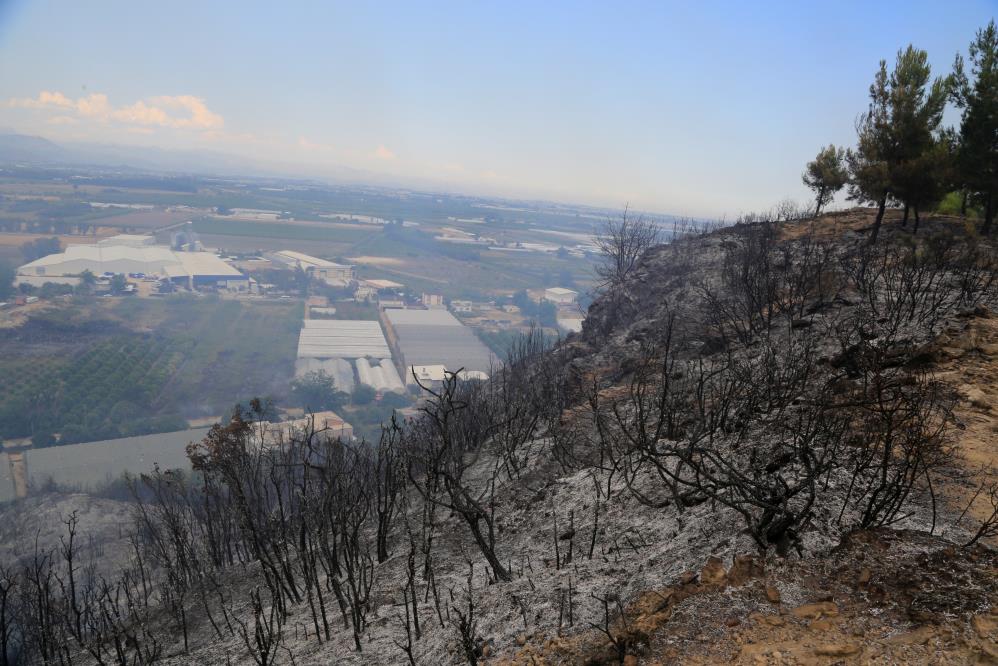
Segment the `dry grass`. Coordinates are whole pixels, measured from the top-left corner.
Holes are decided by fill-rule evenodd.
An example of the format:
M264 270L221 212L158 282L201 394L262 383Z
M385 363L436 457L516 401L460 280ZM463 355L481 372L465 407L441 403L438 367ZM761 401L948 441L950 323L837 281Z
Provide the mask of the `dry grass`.
M152 230L186 221L191 217L190 213L159 210L145 210L121 213L102 218L95 219L91 222L99 227L108 227L115 229L114 233L119 233L120 228L136 228L147 232Z
M357 256L355 257L348 257L345 259L354 264L358 264L380 266L399 266L404 265L404 261L398 258L378 256Z
M50 234L12 233L0 232L0 246L13 247L18 247L32 241L44 238L49 238L54 237ZM101 238L115 233L115 230L105 230L96 236L62 235L56 236L60 241L63 246L74 244L90 244L94 243Z
M708 562L699 573L687 573L676 585L640 594L625 610L626 619L614 622L614 632L630 642L624 664L831 664L942 664L991 663L998 655L998 614L996 610L995 552L986 548L966 553L947 547L943 541L884 530L857 534L827 560L788 563L771 560L764 572L762 561L742 556L727 569L716 560ZM567 637L538 634L520 636L523 647L509 657L495 660L495 664L620 664L607 639L595 630Z
M998 389L995 382L998 372L998 317L983 311L977 316L968 318L962 326L952 326L941 334L934 345L933 354L937 358L936 371L940 379L947 381L962 396L955 411L961 427L957 434L958 468L966 475L962 481L946 484L944 488L950 495L951 502L963 506L973 498L980 484L995 481L998 468ZM984 519L993 510L985 493L980 493L970 507L967 519Z
M780 227L782 239L794 239L799 238L813 231L818 239L837 239L848 233L865 233L871 230L877 210L870 208L853 208L847 210L825 213L815 221L793 222L782 223ZM919 233L923 234L942 227L964 229L965 219L957 216L925 215L921 221ZM903 211L896 209L887 209L883 221L882 234L901 233L910 233L914 224L913 214L909 219L907 227L901 227Z

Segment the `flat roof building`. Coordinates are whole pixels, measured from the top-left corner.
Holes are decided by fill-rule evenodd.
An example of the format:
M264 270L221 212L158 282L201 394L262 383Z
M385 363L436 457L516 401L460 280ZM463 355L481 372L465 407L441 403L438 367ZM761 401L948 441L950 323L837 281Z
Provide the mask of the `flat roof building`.
M120 234L102 239L97 242L97 246L112 246L116 245L121 246L139 247L155 245L155 237L148 235L124 234Z
M447 368L442 365L412 365L407 369L408 383L416 383L416 381L423 386L428 388L441 383L446 379Z
M454 326L464 328L463 324L450 313L445 310L411 309L401 309L386 309L385 314L393 326L410 325L452 327Z
M300 268L316 279L321 280L332 286L344 286L354 279L354 270L352 266L340 264L291 250L279 250L268 255L272 260L290 267Z
M323 438L347 440L353 439L353 427L333 411L322 411L309 414L302 418L281 422L258 422L256 426L262 426L264 439L264 445L272 447L285 443L293 439L301 437L310 430L315 435ZM253 428L253 437L259 442L258 429Z
M545 288L544 299L557 304L572 304L577 301L578 293L572 290L560 287Z
M447 379L450 370L443 365L412 365L407 369L408 384L418 384L425 388L437 388ZM472 370L462 370L457 373L457 378L462 381L477 380L483 381L488 379L488 374L482 371Z
M408 384L415 383L411 374L411 366L442 366L453 372L463 370L489 372L495 359L489 350L472 331L446 310L387 309L384 313L386 328L400 372Z
M402 284L391 280L383 279L366 279L362 281L364 285L368 286L376 290L389 289L400 289L405 286Z
M442 294L432 294L424 292L421 297L421 301L424 306L431 309L435 309L444 308L444 300Z

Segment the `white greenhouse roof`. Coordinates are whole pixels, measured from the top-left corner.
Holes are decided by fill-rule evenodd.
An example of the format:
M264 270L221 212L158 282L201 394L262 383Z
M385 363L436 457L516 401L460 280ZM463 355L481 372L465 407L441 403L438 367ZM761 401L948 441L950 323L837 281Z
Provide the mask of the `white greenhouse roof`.
M235 277L244 277L240 271L211 252L176 252L175 255L188 274L197 275Z
M390 359L384 359L379 362L371 362L365 358L359 358L355 363L360 383L371 387L378 391L391 391L404 394L405 388L395 368Z
M56 268L65 263L72 261L85 261L100 263L128 260L146 263L178 263L172 251L163 247L138 247L119 245L108 246L100 245L80 245L69 245L63 252L48 255L33 261L21 267L21 269L28 269L36 267L51 267Z
M123 273L136 272L165 275L170 277L203 276L214 276L240 279L245 277L240 271L211 252L176 252L166 247L149 245L69 245L63 252L48 255L17 268L18 273L24 275L43 275L48 276L77 275L87 270L98 275L105 272Z
M274 252L274 254L286 260L299 263L304 267L327 268L346 268L348 266L323 259L295 251L289 250L282 250Z
M98 241L97 245L102 246L131 246L133 247L154 245L155 241L154 237L149 235L129 234L118 234Z
M349 360L339 359L297 358L295 365L295 376L300 377L310 372L323 372L333 378L336 390L347 393L352 393L355 385L353 366Z
M297 358L391 358L391 353L378 321L352 320L310 320L305 320L300 334Z

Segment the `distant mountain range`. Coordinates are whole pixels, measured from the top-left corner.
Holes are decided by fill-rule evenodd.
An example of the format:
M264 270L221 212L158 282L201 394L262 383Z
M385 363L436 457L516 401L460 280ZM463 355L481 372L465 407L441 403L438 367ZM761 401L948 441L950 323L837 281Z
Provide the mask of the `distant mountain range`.
M42 165L84 165L187 172L185 173L261 176L290 175L280 170L256 164L247 158L213 151L170 150L160 148L78 142L56 143L42 137L0 131L0 163L23 162Z
M244 177L326 181L344 185L366 185L381 187L451 192L477 196L473 188L446 183L428 178L405 178L339 165L303 165L295 162L261 161L248 157L208 150L174 150L155 147L83 142L55 142L39 136L27 135L0 127L0 164L25 163L40 166L84 166L234 178Z
M69 152L64 148L42 137L8 133L1 133L0 138L0 162L40 162L45 163L64 162L71 159Z
M16 163L47 167L92 167L230 178L256 178L334 183L340 185L413 190L513 202L533 202L579 210L589 210L601 215L612 211L602 207L566 202L560 205L546 198L496 194L485 194L473 185L448 182L430 177L401 177L339 165L318 166L279 161L267 162L228 153L205 150L173 150L156 147L83 142L57 142L38 136L22 134L0 126L0 165ZM671 217L660 213L650 213L657 217Z
M231 178L272 178L334 182L341 185L382 187L407 189L416 188L432 191L458 191L470 195L478 195L465 187L451 187L431 179L402 178L339 165L332 165L320 167L306 166L291 162L262 162L247 157L207 150L173 150L154 147L82 142L67 142L57 143L42 137L22 134L0 127L0 164L23 163L47 167L60 166L113 168Z

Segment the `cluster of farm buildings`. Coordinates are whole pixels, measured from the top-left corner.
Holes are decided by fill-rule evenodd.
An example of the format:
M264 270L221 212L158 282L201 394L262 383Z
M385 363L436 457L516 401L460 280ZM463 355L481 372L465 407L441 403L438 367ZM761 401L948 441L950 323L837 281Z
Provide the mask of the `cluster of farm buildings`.
M322 371L332 377L338 389L351 393L357 383L369 386L378 392L404 393L421 385L432 386L442 381L449 371L465 379L486 378L495 358L473 331L444 309L386 308L380 311L379 321L332 319L305 319L299 340L296 375Z
M351 289L354 299L378 303L378 321L325 318L336 313L333 307L315 306L307 310L298 345L296 371L297 376L320 370L333 378L338 389L350 393L358 383L382 392L405 393L415 386L439 383L449 371L465 378L486 378L496 359L473 331L449 311L441 294L424 294L417 304L405 302L397 291L404 285L385 279L356 280L353 267L287 249L264 253L268 265L306 272L310 279L334 287ZM17 281L39 286L45 282L79 283L86 272L104 280L115 274L183 289L258 293L268 288L243 272L231 260L202 248L195 233L185 230L174 235L170 246L156 244L154 236L122 234L87 245L70 245L63 251L40 258L17 268ZM561 307L574 303L578 293L555 286L544 291L543 298ZM479 304L454 299L450 304L451 311L466 314L474 312ZM565 330L576 330L581 320L558 320ZM501 327L506 320L485 320Z
M402 284L386 279L357 279L353 267L290 250L265 251L262 256L238 259L205 250L190 229L174 234L169 245L157 243L155 236L124 234L108 237L89 244L78 244L19 266L14 283L40 287L46 283L78 285L88 272L101 284L108 284L112 276L127 276L132 294L153 295L178 289L230 293L234 298L292 297L254 278L256 265L306 273L313 284L322 283L344 293L344 299L377 304L377 320L337 319L337 301L309 297L298 341L295 374L297 378L319 370L332 378L337 390L352 394L357 386L368 386L382 397L388 394L418 396L422 388L437 388L452 372L462 380L487 378L497 360L465 321L484 328L510 328L518 322L519 309L515 305L445 299L439 294L406 295ZM8 461L0 450L0 501L25 495L32 474L47 474L66 483L97 482L108 474L141 469L151 460L182 466L187 438L194 430L65 447L11 453ZM288 436L289 428L316 428L336 437L353 438L353 427L333 412L321 412L293 421L263 424L268 438L276 440ZM557 305L559 327L568 332L582 327L576 306L577 292L553 286L532 296ZM78 446L88 447L73 466L60 462ZM103 458L94 455L102 446L108 448ZM135 289L136 283L150 283L143 290Z

